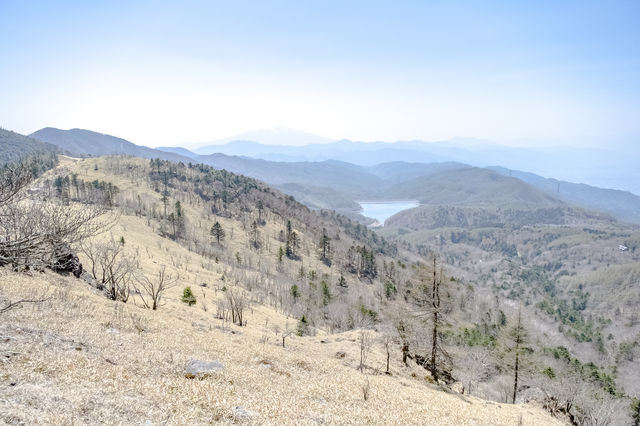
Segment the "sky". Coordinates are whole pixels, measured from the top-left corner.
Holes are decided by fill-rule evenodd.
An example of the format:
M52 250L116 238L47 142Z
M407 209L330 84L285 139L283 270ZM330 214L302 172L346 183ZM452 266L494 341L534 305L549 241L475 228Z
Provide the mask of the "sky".
M458 137L478 138L516 146L634 146L640 134L640 2L636 1L485 1L272 1L93 1L0 1L0 127L27 134L43 127L84 128L121 137L141 145L156 146L212 141L250 130L284 126L335 139L392 141L414 139L435 141Z

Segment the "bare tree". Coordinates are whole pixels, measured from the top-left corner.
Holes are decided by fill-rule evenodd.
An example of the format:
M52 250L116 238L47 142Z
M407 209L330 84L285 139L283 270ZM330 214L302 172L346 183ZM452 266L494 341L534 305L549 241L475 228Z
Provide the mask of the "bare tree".
M285 342L286 338L293 334L295 331L295 329L291 328L288 319L285 324L285 327L281 334L282 344L283 349L285 346Z
M248 305L246 297L242 290L229 288L226 292L226 296L231 312L232 318L232 322L240 326L246 325L246 322L243 318L244 310Z
M85 254L91 261L91 268L94 279L98 280L106 291L109 298L113 300L119 300L126 303L130 295L135 273L137 266L130 254L125 253L124 246L121 242L117 241L112 237L105 242L94 242L92 241L81 244L81 248Z
M360 353L360 361L358 369L363 372L368 355L373 344L373 339L372 332L368 330L362 329L359 333L358 338L358 342Z
M102 244L98 242L94 239L87 239L82 241L78 245L81 252L86 256L89 261L91 265L90 272L93 278L97 280L98 278L98 271L100 264L100 257L102 253Z
M450 367L451 361L451 357L443 347L441 337L443 328L446 324L444 316L444 308L442 304L443 295L444 273L443 269L438 265L438 256L433 253L430 266L421 265L418 274L421 284L422 291L418 297L417 303L425 310L417 315L423 317L430 326L431 347L428 357L423 358L424 365L430 372L436 384L440 378L440 374Z
M386 352L386 365L385 374L390 375L390 352L391 346L393 342L393 337L389 334L384 334L381 340Z
M22 164L12 165L4 166L2 171L0 174L0 208L18 200L20 192L32 181L33 176L26 166Z
M177 277L174 277L166 272L166 265L162 265L154 279L150 279L145 276L138 277L137 281L140 286L142 301L145 307L155 310L159 307L163 293L167 290L175 286L177 282Z
M25 189L32 179L32 175L25 164L4 168L0 173L0 265L11 265L16 268L32 268L41 269L47 267L59 270L70 268L70 263L74 263L74 271L78 276L81 271L80 264L71 249L71 245L101 232L113 222L109 220L96 220L105 214L106 208L99 206L73 205L69 206L50 198L36 199L30 198Z
M438 346L438 330L440 326L440 317L439 319L441 301L440 296L441 275L439 278L437 272L437 258L434 254L433 259L433 264L432 297L432 313L433 317L432 324L432 338L431 361L430 365L432 374L434 381L438 382L438 375L436 359Z
M391 350L394 344L397 340L398 334L396 328L392 323L386 323L378 330L382 333L379 339L383 346L385 350L386 356L386 363L385 374L390 376L390 356Z
M486 379L489 373L490 365L489 353L485 348L479 347L472 347L467 350L461 364L463 365L459 373L463 382L463 393L471 394L474 385Z
M396 329L401 340L402 360L403 364L407 365L407 360L409 353L409 349L410 345L409 340L409 332L406 318L400 318L396 324Z
M19 267L23 266L36 268L51 267L55 265L62 256L69 254L71 245L102 232L109 226L109 222L96 220L105 213L104 208L97 206L82 206L78 205L66 206L59 204L54 201L43 201L23 200L15 204L6 205L0 209L0 265L10 264Z

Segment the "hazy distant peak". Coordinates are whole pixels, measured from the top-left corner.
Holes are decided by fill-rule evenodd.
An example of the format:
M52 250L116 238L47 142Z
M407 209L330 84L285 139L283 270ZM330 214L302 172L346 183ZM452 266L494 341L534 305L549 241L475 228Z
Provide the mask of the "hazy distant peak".
M161 151L178 154L187 157L192 158L196 158L198 155L187 149L182 147L158 147L154 149Z
M324 144L334 142L332 139L316 135L299 130L281 126L277 126L272 128L255 130L245 132L205 144L201 144L197 151L201 151L211 145L220 145L235 141L253 142L265 145L277 145L300 146L312 144Z

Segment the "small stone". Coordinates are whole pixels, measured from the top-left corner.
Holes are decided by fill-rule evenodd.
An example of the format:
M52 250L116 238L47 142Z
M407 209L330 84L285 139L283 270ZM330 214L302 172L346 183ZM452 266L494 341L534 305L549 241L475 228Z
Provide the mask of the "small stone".
M343 351L338 351L337 353L336 351L335 357L339 359L345 358L346 357L346 353Z
M250 411L241 406L235 406L232 411L234 416L241 419L245 419L249 418L253 416L253 413Z

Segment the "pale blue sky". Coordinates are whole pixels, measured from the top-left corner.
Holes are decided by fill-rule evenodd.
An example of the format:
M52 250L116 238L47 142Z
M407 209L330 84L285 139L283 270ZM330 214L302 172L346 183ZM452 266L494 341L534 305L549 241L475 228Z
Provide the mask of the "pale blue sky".
M106 2L0 1L0 126L27 134L45 126L86 128L112 134L150 146L214 140L252 129L282 125L333 138L348 138L357 140L444 139L461 136L525 145L581 145L634 144L640 134L640 2L536 1L529 2L325 1Z

